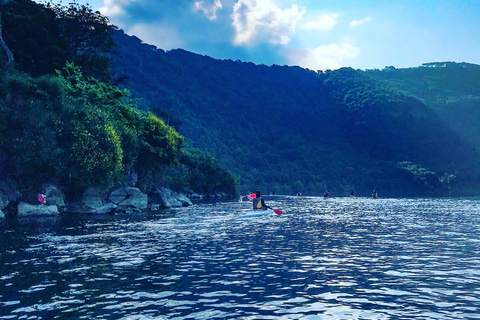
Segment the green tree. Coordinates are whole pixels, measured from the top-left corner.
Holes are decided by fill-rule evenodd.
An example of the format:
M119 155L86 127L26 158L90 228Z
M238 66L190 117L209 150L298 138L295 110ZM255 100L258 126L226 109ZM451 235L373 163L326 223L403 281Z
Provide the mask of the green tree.
M105 81L110 81L112 77L112 71L113 65L111 56L115 48L112 32L113 27L109 22L108 18L93 10L87 5L83 5L73 2L67 6L49 3L45 5L28 0L16 0L1 6L3 13L3 27L5 44L11 49L18 68L35 76L48 74L52 74L63 67L68 60L82 67L84 74Z
M59 69L63 67L67 58L66 50L68 43L68 39L60 33L58 21L53 11L46 8L41 4L36 3L30 0L15 0L4 6L3 25L4 23L4 35L5 41L12 50L15 57L16 65L18 69L29 73L36 76L54 73L54 69Z
M54 12L59 19L60 34L69 41L66 49L67 55L67 59L82 67L83 73L89 77L94 77L103 81L109 81L112 77L112 69L113 65L110 55L114 52L115 44L113 37L112 30L115 27L109 23L108 17L104 16L98 11L93 11L89 5L82 5L76 2L72 2L67 6L56 4L49 2L46 7Z

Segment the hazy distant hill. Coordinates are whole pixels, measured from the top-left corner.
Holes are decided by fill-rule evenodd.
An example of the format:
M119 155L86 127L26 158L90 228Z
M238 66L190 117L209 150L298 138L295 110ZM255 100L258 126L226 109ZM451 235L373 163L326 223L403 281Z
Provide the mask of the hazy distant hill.
M420 100L438 115L446 126L452 130L465 142L478 151L480 143L480 65L464 63L442 62L426 63L417 68L400 69L388 68L382 71L374 70L365 72L367 75L377 80L384 82L386 86L407 92Z
M241 61L219 60L181 50L163 51L119 31L114 34L118 44L118 53L115 58L116 74L135 95L142 98L141 106L161 114L196 146L209 150L228 168L240 177L243 192L260 188L263 192L319 194L327 188L334 191L334 195L345 195L345 190L355 189L359 195L368 195L375 186L381 195L398 196L430 195L471 194L480 189L476 185L479 175L475 162L479 155L478 120L480 67L473 65L446 63L446 67L427 65L419 68L360 71L348 68L322 73L318 73L297 67L257 65Z

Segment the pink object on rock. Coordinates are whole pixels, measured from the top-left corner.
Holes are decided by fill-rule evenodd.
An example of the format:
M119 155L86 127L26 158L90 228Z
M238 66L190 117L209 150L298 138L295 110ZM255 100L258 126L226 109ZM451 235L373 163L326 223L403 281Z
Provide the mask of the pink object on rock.
M43 204L47 203L46 202L46 196L43 194L38 194L38 201Z

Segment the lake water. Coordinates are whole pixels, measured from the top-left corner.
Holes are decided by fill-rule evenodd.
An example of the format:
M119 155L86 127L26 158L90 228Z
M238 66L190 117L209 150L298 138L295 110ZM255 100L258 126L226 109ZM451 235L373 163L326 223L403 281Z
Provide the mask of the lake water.
M91 216L66 216L42 220L8 219L0 224L0 319L106 319L139 320L162 319L480 319L480 201L464 199L391 199L295 197L267 197L267 204L283 210L284 215L238 219L238 213L251 207L248 202L223 202L200 204L191 207L154 213L95 217Z

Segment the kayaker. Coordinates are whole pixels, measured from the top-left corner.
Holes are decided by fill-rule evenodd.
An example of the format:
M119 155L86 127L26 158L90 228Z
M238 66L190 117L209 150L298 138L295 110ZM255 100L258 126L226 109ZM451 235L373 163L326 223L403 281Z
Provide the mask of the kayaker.
M256 197L252 199L253 205L253 210L265 210L268 208L264 201L264 200L260 191L256 191L255 193Z

